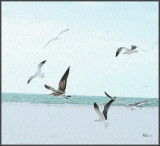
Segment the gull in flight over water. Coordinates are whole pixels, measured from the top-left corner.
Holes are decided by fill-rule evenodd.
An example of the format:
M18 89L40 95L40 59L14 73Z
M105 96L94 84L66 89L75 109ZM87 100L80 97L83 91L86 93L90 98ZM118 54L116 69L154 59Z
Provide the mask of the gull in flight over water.
M105 127L108 125L109 126L108 122L107 125L106 125L107 116L108 110L113 101L115 101L115 97L114 99L111 99L104 107L103 113L102 111L101 113L98 106L94 101L94 108L99 117L99 119L94 121L100 122L103 122L105 125Z
M42 61L38 66L38 72L31 76L28 81L27 84L34 78L38 76L42 78L44 77L44 73L41 73L41 68L44 64L46 61L46 60Z
M148 102L154 100L152 99L153 100L148 100L135 103L131 104L129 104L117 99L114 97L114 98L109 95L105 92L104 92L106 95L108 97L119 102L124 104L128 107L131 108L131 112L133 110L137 110L141 108L139 107L143 107L141 105Z
M46 45L47 47L49 43L55 40L58 40L61 34L69 30L70 29L66 29L62 31L56 36L56 37L48 41L47 43L44 47L45 49Z
M122 49L125 49L127 51L122 54L124 54L131 55L129 54L137 53L139 51L135 50L137 47L138 46L131 45L131 49L125 48L127 47L122 47L118 48L117 52L116 53L116 58L118 56Z
M65 91L67 82L68 75L69 73L70 67L70 65L64 74L59 82L59 85L58 90L55 89L49 86L45 85L44 84L45 88L46 88L54 92L50 94L48 95L52 95L58 97L63 97L67 99L69 99L67 98L72 96L68 95L65 95Z

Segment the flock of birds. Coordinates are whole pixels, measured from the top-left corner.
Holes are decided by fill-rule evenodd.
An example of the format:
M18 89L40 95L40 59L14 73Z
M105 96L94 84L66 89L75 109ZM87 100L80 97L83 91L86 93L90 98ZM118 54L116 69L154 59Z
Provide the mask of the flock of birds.
M128 107L132 110L135 110L140 109L141 105L150 101L153 101L151 100L146 100L144 101L131 104L129 104L117 99L116 97L112 97L105 92L104 92L107 97L111 99L110 100L109 102L105 104L103 112L100 112L98 105L94 101L94 108L99 117L99 119L94 121L102 122L107 126L110 124L106 123L107 119L107 116L108 110L111 104L115 101L117 101L123 104L127 107ZM47 85L44 85L45 88L54 92L48 95L52 95L56 97L63 97L67 99L72 96L68 95L65 95L65 91L67 83L67 79L69 74L70 69L70 65L62 77L59 82L58 90L54 89L54 88ZM137 51L139 50L134 50L138 47L134 45L131 45L131 49L125 48L127 47L122 47L118 48L117 52L116 53L116 58L119 55L122 50L126 50L127 51L122 54L126 54L129 55L131 54L139 52ZM34 78L38 76L41 78L45 77L44 76L44 73L41 72L41 69L44 64L45 64L46 60L45 60L38 64L38 72L37 72L29 78L27 84ZM57 40L58 40L61 35L65 32L69 30L70 29L66 29L62 31L61 31L56 37L48 41L44 47L45 49L52 41ZM143 85L146 87L148 86ZM157 41L156 45L158 43Z

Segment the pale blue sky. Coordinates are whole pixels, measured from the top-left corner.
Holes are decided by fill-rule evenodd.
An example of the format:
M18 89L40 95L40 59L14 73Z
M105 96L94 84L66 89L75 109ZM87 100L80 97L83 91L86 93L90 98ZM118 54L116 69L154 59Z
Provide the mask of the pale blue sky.
M51 93L42 86L46 84L57 88L59 80L69 65L71 65L66 92L72 95L104 95L104 90L113 95L128 97L158 97L158 44L153 49L152 47L158 40L158 2L2 2L2 92L39 93ZM148 54L140 50L137 54L129 55L120 54L116 59L115 55L117 48L122 46L129 47L134 44L148 51ZM44 79L35 78L30 84L26 84L29 77L36 72L37 64L45 59L48 60L43 68L45 75ZM47 41L51 39L55 36L62 30L67 28L71 29L63 35L60 40L53 42L44 50L43 47ZM141 85L149 85L146 89Z

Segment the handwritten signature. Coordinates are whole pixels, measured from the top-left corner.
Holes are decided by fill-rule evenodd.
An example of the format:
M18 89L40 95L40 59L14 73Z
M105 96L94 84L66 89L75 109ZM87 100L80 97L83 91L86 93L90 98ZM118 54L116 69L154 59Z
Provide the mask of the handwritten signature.
M143 134L143 137L152 137L152 135L147 134Z

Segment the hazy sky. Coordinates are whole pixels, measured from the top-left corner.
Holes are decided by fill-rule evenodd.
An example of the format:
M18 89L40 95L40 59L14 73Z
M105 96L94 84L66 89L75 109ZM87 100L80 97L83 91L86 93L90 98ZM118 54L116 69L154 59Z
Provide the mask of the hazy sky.
M21 93L40 93L48 94L52 92L44 88L44 83L57 89L59 81L66 70L70 65L70 71L67 83L66 94L75 95L99 95L104 96L104 90L109 94L124 97L153 97L158 98L158 44L152 47L158 40L158 2L2 2L2 92ZM115 57L116 52L119 47L126 47L130 48L131 45L136 45L147 51L147 53L141 50L137 54L127 55L121 54L117 57ZM29 77L37 72L37 66L42 60L47 60L41 71L45 73L45 77L41 79L37 77L27 84ZM55 37L61 31L68 28L71 29L63 34L60 39L51 43L44 49L43 48L47 41ZM142 87L146 85L149 87Z

